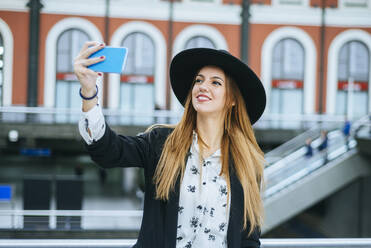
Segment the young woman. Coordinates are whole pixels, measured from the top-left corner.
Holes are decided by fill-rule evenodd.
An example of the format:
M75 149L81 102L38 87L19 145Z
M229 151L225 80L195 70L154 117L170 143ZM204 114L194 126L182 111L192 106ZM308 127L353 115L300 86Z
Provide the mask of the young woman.
M259 79L249 67L227 52L213 49L198 48L182 51L173 58L170 67L171 84L175 95L184 106L184 114L179 123L173 127L161 125L155 126L135 137L116 135L105 122L96 98L98 88L95 85L96 79L102 75L90 70L85 66L104 60L104 58L88 59L88 56L105 46L92 42L87 42L74 62L75 72L81 84L80 94L83 99L83 117L79 123L80 132L87 144L87 149L92 159L102 167L143 167L145 174L145 198L142 225L135 247L168 248L194 247L199 248L209 247L234 248L260 247L260 229L262 222L262 202L260 193L263 176L263 164L264 156L255 139L252 126L261 116L265 108L266 98L264 89Z

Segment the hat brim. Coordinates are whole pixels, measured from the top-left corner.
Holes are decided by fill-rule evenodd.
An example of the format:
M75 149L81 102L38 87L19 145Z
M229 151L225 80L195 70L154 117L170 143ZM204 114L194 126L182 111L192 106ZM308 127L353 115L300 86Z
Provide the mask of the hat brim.
M253 124L260 118L264 111L266 104L266 96L264 88L260 80L252 70L244 63L232 55L225 51L206 48L193 48L178 53L173 59L170 66L170 77L171 85L175 95L181 104L184 106L186 98L190 90L196 73L204 66L211 65L219 67L232 77L238 86L246 104L246 107L251 124Z

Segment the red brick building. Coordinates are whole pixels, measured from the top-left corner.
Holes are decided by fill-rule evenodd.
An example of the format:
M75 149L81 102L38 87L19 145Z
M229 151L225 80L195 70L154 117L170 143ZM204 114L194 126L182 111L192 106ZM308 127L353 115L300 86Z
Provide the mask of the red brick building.
M125 46L129 48L129 55L123 75L106 75L107 80L100 92L105 107L114 109L150 111L156 108L165 109L177 109L179 105L171 94L168 82L168 60L179 51L192 47L212 47L226 50L240 57L241 37L241 0L188 0L174 1L172 15L169 1L159 0L109 0L109 17L106 16L106 0L46 0L41 2L38 65L37 106L77 108L81 102L78 96L79 85L72 72L72 61L85 41L90 40L104 41L111 46ZM261 78L267 91L268 101L267 113L304 114L318 113L321 109L324 113L345 115L351 111L355 117L369 113L371 108L370 86L371 30L371 0L252 0L250 4L248 43L248 62ZM28 0L1 0L0 8L0 106L27 105L29 41L30 32ZM321 5L325 3L324 15Z

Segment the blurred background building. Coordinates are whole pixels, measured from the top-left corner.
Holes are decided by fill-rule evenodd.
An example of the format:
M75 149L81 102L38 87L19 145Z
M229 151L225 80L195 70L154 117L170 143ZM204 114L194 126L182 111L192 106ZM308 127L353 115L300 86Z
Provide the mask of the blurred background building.
M140 170L118 168L106 171L95 166L86 154L77 126L81 110L81 100L78 94L79 84L73 72L72 61L86 41L95 40L113 46L123 46L129 49L127 62L122 75L111 74L104 77L99 96L108 123L121 134L134 135L154 123L176 123L182 112L182 108L171 92L168 75L168 66L172 57L182 50L195 47L206 47L226 50L245 61L260 77L266 89L268 104L262 119L254 127L260 145L267 154L266 177L267 189L264 195L267 219L263 232L266 237L366 237L371 235L371 191L370 128L369 115L371 107L370 87L371 29L371 0L88 0L0 0L0 197L0 237L12 237L74 235L116 237L135 237L139 225L143 194L140 190L141 174ZM329 142L326 158L316 148L321 144L320 132L327 129ZM345 120L351 121L351 136L346 142L341 131ZM312 139L313 156L305 156L305 140Z

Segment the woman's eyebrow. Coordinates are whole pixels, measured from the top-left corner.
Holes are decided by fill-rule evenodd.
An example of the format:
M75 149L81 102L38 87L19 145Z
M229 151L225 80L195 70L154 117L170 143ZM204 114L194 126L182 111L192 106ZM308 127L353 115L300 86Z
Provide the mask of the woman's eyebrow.
M223 82L225 81L221 78L217 76L213 76L212 78L214 79L218 79L222 81Z
M210 78L214 79L218 79L222 81L223 82L225 81L220 77L218 76L214 76ZM199 74L195 77L199 76L205 78L205 76L201 74Z

